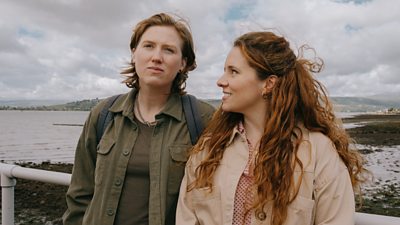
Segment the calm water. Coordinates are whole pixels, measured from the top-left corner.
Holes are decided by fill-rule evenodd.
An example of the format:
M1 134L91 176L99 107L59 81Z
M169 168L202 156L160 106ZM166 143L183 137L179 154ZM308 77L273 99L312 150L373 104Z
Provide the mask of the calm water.
M73 162L75 148L80 134L82 130L82 126L62 126L54 124L83 124L89 112L85 111L0 111L0 161L11 162L40 162L44 161L59 162ZM339 117L349 117L354 114L343 114Z
M54 124L79 124L83 125L86 118L90 112L71 111L67 112L41 111L0 111L0 160L7 162L40 162L44 161L59 162L73 162L74 154L76 145L83 126L62 126Z

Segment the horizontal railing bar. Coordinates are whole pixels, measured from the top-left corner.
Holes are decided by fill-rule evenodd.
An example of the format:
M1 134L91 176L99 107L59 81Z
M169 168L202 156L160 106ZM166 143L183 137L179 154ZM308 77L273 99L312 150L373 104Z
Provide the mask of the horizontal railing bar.
M356 225L400 225L400 217L386 216L373 214L363 213L356 213Z
M57 184L67 186L70 184L71 176L71 174L67 173L57 172L38 169L27 168L16 165L12 165L3 163L0 163L0 172L4 175L10 177L19 178L29 180L40 181L40 182Z

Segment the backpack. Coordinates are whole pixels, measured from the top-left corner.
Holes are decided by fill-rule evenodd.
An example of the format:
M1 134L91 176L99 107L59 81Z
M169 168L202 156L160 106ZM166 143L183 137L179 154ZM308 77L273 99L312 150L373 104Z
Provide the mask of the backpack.
M187 94L182 96L182 105L190 135L192 145L195 145L198 139L204 128L201 118L200 114L197 107L197 99L192 95ZM114 113L109 111L109 109L118 98L121 94L119 95L115 95L109 98L109 99L105 105L102 109L99 115L97 122L96 133L97 143L99 143L105 130L108 125L114 118Z

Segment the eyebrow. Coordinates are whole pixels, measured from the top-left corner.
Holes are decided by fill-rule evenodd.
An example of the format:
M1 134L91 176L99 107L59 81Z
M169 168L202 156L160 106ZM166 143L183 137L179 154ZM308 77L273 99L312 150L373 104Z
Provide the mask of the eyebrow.
M238 68L234 66L230 65L226 67L225 66L224 71L227 67L227 69L240 71L239 68Z
M163 44L160 46L173 48L177 50L179 48L177 46L170 44ZM145 40L141 43L146 44L147 43L152 44L156 44L156 42L148 40Z

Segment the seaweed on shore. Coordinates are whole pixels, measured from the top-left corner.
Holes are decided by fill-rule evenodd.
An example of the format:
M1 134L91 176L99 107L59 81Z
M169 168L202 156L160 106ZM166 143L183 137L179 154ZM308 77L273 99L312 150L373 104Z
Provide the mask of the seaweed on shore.
M400 217L400 184L385 184L369 192L368 195L364 196L361 204L361 208L356 211L360 212L374 214L391 216Z
M355 139L358 144L370 145L377 146L389 146L400 145L400 121L378 122L374 121L366 124L360 127L351 128L347 130L348 134Z

